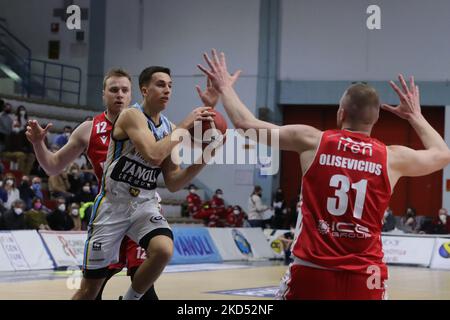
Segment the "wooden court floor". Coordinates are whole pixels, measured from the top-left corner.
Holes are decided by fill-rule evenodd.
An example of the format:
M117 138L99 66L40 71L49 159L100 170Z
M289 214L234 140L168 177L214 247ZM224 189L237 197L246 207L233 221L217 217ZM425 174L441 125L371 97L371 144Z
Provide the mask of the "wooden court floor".
M191 272L163 273L155 286L160 299L177 300L235 300L258 299L272 299L252 296L231 295L213 293L213 291L232 290L248 288L274 287L278 285L280 280L286 269L286 266L279 265L275 266L262 266L228 270ZM425 268L391 266L389 269L390 277L388 284L388 294L390 300L450 300L450 271L432 270ZM48 300L69 300L75 291L68 289L66 277L59 277L52 280L34 280L7 282L0 282L0 299L29 300L39 299ZM115 300L126 291L129 285L129 277L119 275L114 277L105 288L104 299L110 299Z

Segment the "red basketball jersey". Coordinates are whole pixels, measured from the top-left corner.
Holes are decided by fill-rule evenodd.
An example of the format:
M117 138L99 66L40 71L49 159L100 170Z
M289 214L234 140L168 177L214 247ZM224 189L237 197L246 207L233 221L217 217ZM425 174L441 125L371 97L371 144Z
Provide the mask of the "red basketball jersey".
M97 115L93 118L93 123L89 143L86 154L94 168L95 174L97 178L100 184L103 174L103 166L107 156L108 148L110 140L110 136L113 125L107 118L105 112Z
M383 278L387 278L387 269L383 259L381 235L383 214L389 203L391 192L387 169L387 150L385 145L377 140L365 135L344 130L330 130L324 132L314 159L304 175L302 180L301 215L298 232L293 248L293 253L295 257L322 267L338 270L344 270L362 273L373 273L377 271Z

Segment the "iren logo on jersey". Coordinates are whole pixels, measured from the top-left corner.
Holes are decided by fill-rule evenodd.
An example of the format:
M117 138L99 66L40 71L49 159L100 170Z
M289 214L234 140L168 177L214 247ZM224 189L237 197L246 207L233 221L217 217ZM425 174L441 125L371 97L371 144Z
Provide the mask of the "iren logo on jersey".
M349 137L348 138L342 137L341 137L338 144L338 150L347 151L349 151L356 154L361 153L359 154L371 156L373 155L373 145L370 143L359 142L355 141Z
M331 227L329 223L323 220L319 220L317 227L318 230L322 235L329 234L334 237L343 238L358 238L362 239L371 238L372 236L370 233L369 229L365 227L358 224L349 223L343 222L332 222Z

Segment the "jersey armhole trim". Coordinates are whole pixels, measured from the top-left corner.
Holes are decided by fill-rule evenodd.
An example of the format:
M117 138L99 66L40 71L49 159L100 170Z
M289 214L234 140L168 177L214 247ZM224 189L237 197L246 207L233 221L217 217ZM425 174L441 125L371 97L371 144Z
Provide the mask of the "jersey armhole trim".
M124 139L118 139L114 138L114 134L113 136L115 125L119 117L117 117L115 121L112 124L111 132L110 135L110 139L115 141L116 142L123 142L129 140L129 137L128 137Z
M389 153L388 146L385 146L386 154L386 174L385 174L389 188L389 194L392 195L393 191L391 180L389 166Z
M319 143L315 151L313 159L309 165L305 170L304 175L303 173L302 179L304 178L309 171L310 167L315 163L318 152L320 148L325 131L323 131L320 138Z
M85 150L84 149L84 153L86 153L86 155L89 161L90 161L90 159L88 155L90 146L91 144L90 145L92 135L94 128L94 124L95 116L92 121L92 125L89 135L88 143Z

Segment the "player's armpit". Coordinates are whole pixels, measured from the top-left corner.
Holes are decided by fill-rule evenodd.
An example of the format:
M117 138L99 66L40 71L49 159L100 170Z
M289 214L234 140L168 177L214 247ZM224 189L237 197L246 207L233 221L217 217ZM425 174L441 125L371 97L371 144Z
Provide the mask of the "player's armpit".
M280 145L280 150L301 152L314 149L319 145L322 132L314 127L306 125L302 125L287 125L279 127Z
M392 146L388 146L388 163L391 179L397 179L403 176L414 177L427 175L442 169L450 163L450 150L441 150L433 148L425 150L416 150L403 146L394 145Z

